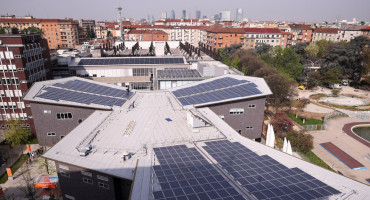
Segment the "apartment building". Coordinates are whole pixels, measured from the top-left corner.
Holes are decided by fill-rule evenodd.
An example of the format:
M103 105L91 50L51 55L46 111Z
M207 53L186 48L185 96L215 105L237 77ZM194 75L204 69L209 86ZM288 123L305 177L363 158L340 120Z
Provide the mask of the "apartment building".
M18 35L0 35L0 104L0 123L1 129L6 129L6 121L10 119L21 119L24 127L31 130L32 134L36 135L31 112L31 109L28 101L24 101L23 97L34 82L45 80L50 77L50 56L47 41L39 35Z
M324 39L324 40L333 41L333 42L338 41L338 28L316 28L314 31L312 41L315 42Z
M370 38L370 26L366 27L361 29L362 35L363 36L368 37L366 38Z
M44 33L43 36L47 41L50 50L53 50L61 48L73 48L79 43L78 28L78 22L71 19L37 19L30 17L25 18L0 18L0 27L15 27L21 30L31 27L36 27L42 29Z
M161 20L155 21L154 25L172 26L199 26L210 25L210 22L207 20L189 19L163 19Z
M292 45L295 45L299 43L311 42L312 38L313 29L311 26L303 24L289 24L289 31L292 35Z
M87 34L89 30L92 31L94 31L95 25L95 20L88 20L80 19L78 20L79 28L79 32L78 30L79 35L78 36L79 40L79 44L83 44L83 42L86 42L88 38L87 39Z
M206 30L207 34L206 43L204 43L213 49L217 49L226 47L230 47L231 45L242 44L244 47L244 44L245 32L243 28L234 28L216 27L212 27Z
M343 25L343 26L339 28L338 34L338 38L337 36L338 41L346 41L348 42L356 37L363 35L363 32L360 30L362 29L366 27L367 26L357 25Z
M135 41L168 41L168 35L166 32L159 30L131 30L126 36L126 40Z
M244 28L245 33L245 37L244 48L251 49L255 48L257 45L262 44L267 44L271 46L277 46L281 45L282 34L280 30L276 28Z

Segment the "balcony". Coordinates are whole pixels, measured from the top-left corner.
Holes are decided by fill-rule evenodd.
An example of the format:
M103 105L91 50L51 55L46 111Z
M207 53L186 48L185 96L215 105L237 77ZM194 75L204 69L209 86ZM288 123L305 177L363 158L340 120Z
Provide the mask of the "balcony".
M221 36L219 36L218 39L223 39L223 37Z
M224 41L219 41L218 44L222 44L223 42Z

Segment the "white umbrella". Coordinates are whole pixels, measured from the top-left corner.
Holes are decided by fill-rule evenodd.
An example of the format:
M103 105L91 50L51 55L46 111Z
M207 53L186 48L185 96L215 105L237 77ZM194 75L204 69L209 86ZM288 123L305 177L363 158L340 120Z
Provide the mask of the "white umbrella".
M292 148L289 140L288 139L287 151L286 152L291 155L292 155Z
M286 137L284 137L283 150L283 152L287 152L287 141Z
M271 128L270 129L270 125L268 122L266 137L266 145L269 145L270 136L270 132Z
M275 136L273 127L271 124L271 132L270 136L269 145L270 147L274 148L275 140Z

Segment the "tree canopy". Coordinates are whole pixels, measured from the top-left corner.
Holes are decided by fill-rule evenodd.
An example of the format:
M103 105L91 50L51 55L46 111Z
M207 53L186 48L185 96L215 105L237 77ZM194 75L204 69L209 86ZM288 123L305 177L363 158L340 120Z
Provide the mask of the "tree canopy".
M4 130L5 134L5 138L7 142L13 146L15 146L23 144L27 141L31 134L29 129L24 129L22 125L23 125L19 119L17 120L11 119L6 122L6 126L7 125L10 127L8 129Z

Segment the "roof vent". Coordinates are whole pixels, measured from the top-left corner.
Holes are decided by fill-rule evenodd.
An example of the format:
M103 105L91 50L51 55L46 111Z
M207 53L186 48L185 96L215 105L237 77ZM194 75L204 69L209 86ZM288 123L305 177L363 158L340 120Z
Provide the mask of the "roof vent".
M131 158L132 154L126 151L123 151L121 156L123 160L124 161L125 161Z
M92 146L89 144L85 146L79 151L81 157L82 156L86 156L91 152Z

